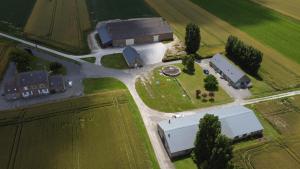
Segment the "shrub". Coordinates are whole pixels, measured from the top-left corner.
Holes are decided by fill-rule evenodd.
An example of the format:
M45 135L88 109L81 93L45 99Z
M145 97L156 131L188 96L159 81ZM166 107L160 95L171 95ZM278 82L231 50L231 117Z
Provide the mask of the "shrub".
M51 70L53 74L62 74L63 72L63 67L64 69L63 65L57 62L51 62L49 66L50 72Z
M218 82L216 78L212 75L208 75L204 80L204 86L207 91L217 91L218 89Z

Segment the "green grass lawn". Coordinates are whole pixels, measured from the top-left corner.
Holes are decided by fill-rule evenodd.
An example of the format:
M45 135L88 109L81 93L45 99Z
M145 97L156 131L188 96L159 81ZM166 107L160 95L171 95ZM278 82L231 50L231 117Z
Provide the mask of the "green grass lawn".
M136 88L143 101L150 107L154 109L166 112L174 112L187 110L201 107L205 107L220 104L227 103L233 100L227 95L223 89L219 88L219 92L216 92L215 101L212 102L208 101L204 102L200 99L196 99L195 91L200 89L204 94L204 84L203 80L204 76L202 69L197 65L195 65L196 71L194 75L183 73L176 78L171 78L160 74L161 67L157 68L150 74L148 78L138 79L136 83ZM176 64L180 69L184 67L180 64Z
M91 94L96 92L100 92L113 90L118 89L126 89L126 86L122 83L121 83L113 78L100 78L102 79L94 78L83 79L84 91L84 93L87 94Z
M128 66L122 54L118 53L119 54L114 54L103 56L101 59L101 64L106 67L110 68L119 69L128 69Z
M144 1L145 0L128 0L124 1L116 0L87 0L89 10L91 14L94 24L98 21L100 21L112 19L126 19L133 18L146 17L150 17L157 16L156 12L147 5Z
M79 98L71 99L54 103L36 106L26 109L10 111L4 111L0 113L0 134L6 136L0 138L0 168L4 169L8 166L13 166L17 168L43 169L64 168L112 169L118 168L129 169L158 169L159 167L153 150L138 109L134 101L127 90L120 81L109 79L111 83L118 84L119 88L112 89L108 87L99 87L107 89L99 92L99 88L90 92L93 94ZM107 79L98 79L98 84L108 82ZM93 83L90 85L86 81L85 86L96 85ZM22 123L17 119L22 119Z
M191 0L195 3L199 5L213 14L245 32L254 37L258 40L271 47L297 62L300 63L300 33L300 21L284 16L279 13L265 7L259 5L249 0L220 0L216 1L210 0Z
M86 58L81 59L90 63L95 63L96 59L95 57L90 57Z

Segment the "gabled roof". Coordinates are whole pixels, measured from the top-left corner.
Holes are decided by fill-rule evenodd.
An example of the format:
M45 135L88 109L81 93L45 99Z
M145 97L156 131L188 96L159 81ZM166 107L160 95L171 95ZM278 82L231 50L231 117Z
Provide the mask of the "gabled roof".
M30 71L32 72L27 72L19 73L17 76L17 80L18 86L22 88L26 86L35 85L44 84L48 85L48 73L45 71Z
M129 66L133 66L137 63L138 64L141 64L137 66L142 66L141 63L142 65L142 61L139 54L133 47L129 46L127 46L123 51L123 55L126 61Z
M262 126L255 115L253 111L243 106L234 106L232 107L228 107L220 109L213 111L209 111L205 113L200 113L190 116L180 118L176 118L170 119L170 124L168 119L157 124L161 127L165 134L166 138L165 138L167 142L171 153L179 152L180 151L192 149L194 146L194 142L196 138L196 134L198 131L198 127L200 119L204 117L205 114L213 114L219 117L219 119L221 122L222 130L222 134L225 134L227 137L232 138L253 132L264 130Z
M126 39L130 39L143 36L150 36L169 33L173 33L170 27L166 21L159 17L155 17L153 18L141 18L125 20L115 20L104 23L97 29L98 33L103 44L104 44L113 40Z
M234 83L238 82L241 78L243 78L246 74L234 65L227 60L224 56L220 54L217 54L213 56L214 57L210 59L210 63L211 62L219 69Z

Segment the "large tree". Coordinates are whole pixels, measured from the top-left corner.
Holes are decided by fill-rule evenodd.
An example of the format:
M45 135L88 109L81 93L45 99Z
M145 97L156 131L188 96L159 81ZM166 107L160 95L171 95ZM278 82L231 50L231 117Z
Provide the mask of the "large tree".
M184 66L184 71L189 74L194 74L195 70L195 56L193 55L187 55L182 59L182 63Z
M218 82L215 76L211 75L208 75L204 80L204 86L207 91L217 91L218 89Z
M221 134L221 124L217 116L206 114L200 121L199 126L199 130L197 134L195 142L195 147L192 155L194 161L199 169L232 169L233 167L231 160L233 156L232 149L232 141L225 136Z
M198 51L200 47L201 37L200 30L198 26L198 25L191 23L187 25L186 28L185 43L186 47L185 52L186 50L187 54L194 54Z
M11 56L11 60L16 64L16 69L17 67L18 72L23 72L30 71L32 69L31 66L32 59L30 55L24 51L22 51L17 49L10 53Z

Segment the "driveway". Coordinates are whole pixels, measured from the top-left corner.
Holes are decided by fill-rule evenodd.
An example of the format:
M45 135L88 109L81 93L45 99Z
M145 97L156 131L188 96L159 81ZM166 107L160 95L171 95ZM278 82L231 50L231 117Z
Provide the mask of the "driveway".
M242 100L250 97L251 96L251 92L247 89L236 89L231 86L229 86L229 83L225 80L221 78L220 74L216 73L214 69L209 65L209 59L204 59L199 63L198 61L197 64L198 64L203 68L201 69L205 69L209 70L210 74L214 75L217 79L219 83L220 86L225 90L227 94L236 100Z

